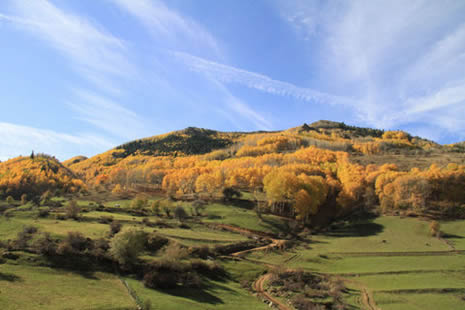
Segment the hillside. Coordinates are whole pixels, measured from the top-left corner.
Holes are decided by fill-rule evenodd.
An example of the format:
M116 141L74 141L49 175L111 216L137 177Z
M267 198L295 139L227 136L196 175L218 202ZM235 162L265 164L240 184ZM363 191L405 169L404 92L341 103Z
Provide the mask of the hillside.
M78 179L72 171L66 167L53 157L43 154L27 157L19 157L0 163L0 196L11 196L18 199L25 193L30 199L47 191L65 193L74 193L86 188L82 180Z
M243 309L268 309L273 305L279 309L414 309L463 308L463 255L465 248L465 156L452 146L443 146L401 131L387 131L349 126L342 123L321 121L281 131L241 133L192 128L130 142L90 158L76 156L62 163L47 155L19 157L0 164L0 279L5 297L0 302L1 308L78 309L87 307L103 309ZM38 287L34 295L20 293L29 287Z
M147 190L158 191L177 199L220 199L225 189L255 193L256 199L266 201L265 211L272 213L309 220L311 216L317 221L326 222L331 218L350 213L366 205L380 204L385 212L414 209L418 212L436 212L440 214L455 214L462 211L450 211L465 200L460 191L465 175L465 156L437 143L411 135L402 131L389 131L351 126L342 123L327 121L319 121L314 123L276 132L220 132L206 129L192 128L130 142L85 160L76 160L68 166L91 187L117 192ZM305 201L314 199L315 195L322 195L311 207ZM299 210L300 203L306 211Z

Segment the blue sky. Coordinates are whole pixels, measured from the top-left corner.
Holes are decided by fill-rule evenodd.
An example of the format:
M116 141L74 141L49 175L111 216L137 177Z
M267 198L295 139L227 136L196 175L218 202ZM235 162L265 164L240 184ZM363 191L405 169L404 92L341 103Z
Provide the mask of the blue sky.
M342 121L348 124L386 129L401 129L443 143L465 140L465 1L397 1L223 0L81 0L2 0L0 4L0 160L35 151L52 154L63 160L76 155L93 155L130 140L193 126L227 131L283 129L322 119Z

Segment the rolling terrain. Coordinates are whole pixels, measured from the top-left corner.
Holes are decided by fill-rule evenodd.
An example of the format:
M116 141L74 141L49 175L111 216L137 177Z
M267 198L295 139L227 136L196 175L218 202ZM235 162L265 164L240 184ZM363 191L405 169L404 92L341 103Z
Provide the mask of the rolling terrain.
M330 121L319 121L282 131L241 133L192 128L130 142L93 157L77 156L61 163L52 156L39 154L12 159L0 164L0 309L197 309L302 309L465 309L465 191L465 155L461 144L443 145L403 132L361 128Z

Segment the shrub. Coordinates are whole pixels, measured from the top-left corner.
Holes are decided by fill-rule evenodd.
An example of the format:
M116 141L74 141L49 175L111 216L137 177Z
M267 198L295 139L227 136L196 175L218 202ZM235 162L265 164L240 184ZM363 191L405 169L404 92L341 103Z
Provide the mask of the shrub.
M440 237L441 233L440 230L440 226L439 222L435 221L432 221L430 224L430 229L431 235L436 237Z
M168 218L171 216L171 208L169 206L165 206L164 205L163 210Z
M145 246L147 250L153 251L157 251L167 244L169 241L170 240L166 238L159 235L155 233L152 233L147 236L147 237Z
M150 220L148 217L144 217L142 220L142 224L147 225L145 226L149 226L151 225Z
M48 203L52 196L51 192L48 190L46 191L41 195L40 200L40 204L44 205L44 204Z
M14 202L14 198L12 196L8 196L6 199L6 202L10 205L12 205Z
M106 224L114 222L112 221L114 220L112 216L101 216L99 220L98 219L99 223L101 223Z
M61 241L58 245L57 252L58 254L63 255L76 254L82 252L91 247L91 240L85 237L79 232L68 232L68 233L65 239Z
M161 209L160 208L160 202L158 201L153 201L151 206L152 212L154 215L159 216L160 216Z
M187 248L183 247L177 243L172 243L165 249L164 258L170 260L180 260L187 257L189 253L188 252Z
M174 214L177 219L182 222L183 221L188 217L188 216L185 210L182 206L177 206L174 211Z
M21 197L21 205L23 205L27 203L27 194L22 194Z
M121 228L122 228L122 224L118 221L114 221L110 223L110 234L113 235L118 234L116 233L120 232Z
M28 226L24 227L23 231L18 232L16 240L14 240L13 245L14 243L14 248L19 249L26 249L28 245L28 242L32 239L32 235L37 232L37 228L33 226Z
M80 208L75 200L70 200L65 208L65 214L67 218L71 218L76 220L78 219L81 208Z
M201 212L206 208L206 202L202 200L195 200L192 205L194 210L195 210L195 215L197 216L201 216Z
M134 263L139 255L143 250L146 239L146 235L143 231L131 229L126 231L121 231L114 236L110 242L110 247L109 251L113 258L119 263L123 265L130 264Z
M131 208L135 210L139 211L146 207L147 203L147 199L145 196L139 195L134 199L132 200L131 204Z
M40 208L38 212L38 217L44 218L49 216L50 211L49 208Z
M175 274L174 276L172 271L166 270L162 270L158 271L152 271L148 272L144 275L143 282L145 286L150 288L171 289L176 288L177 284L177 280Z
M225 187L222 192L224 197L225 202L226 201L230 200L235 197L238 198L239 198L242 196L241 192L240 192L234 188L230 187Z
M35 252L45 255L52 255L56 254L56 245L55 241L51 239L51 237L49 233L44 233L37 239L36 239L32 246Z
M95 240L92 253L93 253L94 256L98 258L101 258L105 257L106 253L109 248L109 244L108 240L104 239L105 238L102 238Z

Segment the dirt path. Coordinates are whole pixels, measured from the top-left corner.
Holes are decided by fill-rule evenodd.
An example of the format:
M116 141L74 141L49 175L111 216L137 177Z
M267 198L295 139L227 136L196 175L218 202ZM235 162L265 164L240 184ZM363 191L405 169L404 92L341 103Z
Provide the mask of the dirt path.
M362 297L361 298L364 305L368 310L380 310L376 305L376 304L372 295L371 292L368 291L367 288L363 287L361 290Z
M221 228L229 231L234 232L253 237L258 237L272 239L273 237L272 235L265 232L257 231L244 228L232 225L217 223L211 223L206 226L211 226L217 228Z
M361 296L360 296L359 300L359 304L364 308L362 309L371 310L382 310L377 306L371 291L362 283L358 281L352 279L348 279L343 277L339 277L340 280L354 284L360 291Z
M270 279L271 275L272 274L266 273L268 274L263 275L256 280L253 285L254 290L256 291L258 295L263 297L271 302L276 307L281 310L291 310L294 309L286 305L279 300L275 298L265 291L264 287L266 282Z
M274 248L283 248L284 243L285 245L285 240L273 239L271 239L272 243L265 246L258 247L242 251L233 253L230 255L234 256L239 257L252 252L259 251L263 251L270 250Z

